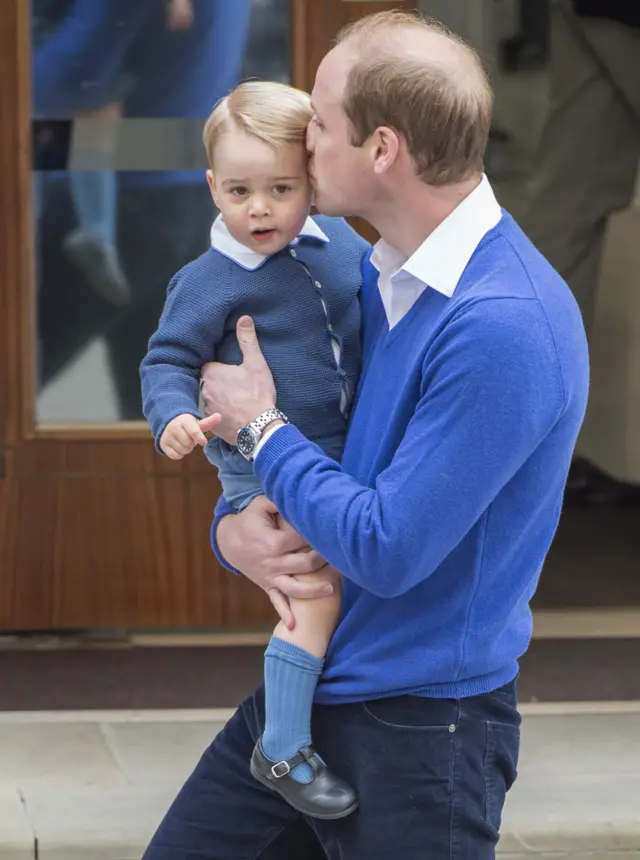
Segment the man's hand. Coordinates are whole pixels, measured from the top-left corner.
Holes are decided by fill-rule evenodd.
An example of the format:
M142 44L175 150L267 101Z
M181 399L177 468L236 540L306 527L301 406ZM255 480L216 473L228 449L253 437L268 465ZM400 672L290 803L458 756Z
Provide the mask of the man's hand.
M250 317L244 316L237 323L237 338L243 357L242 365L226 365L215 362L207 363L202 369L203 384L202 393L206 415L219 418L215 433L230 444L237 445L237 432L266 410L276 406L276 392L271 372L261 352L253 322Z
M182 31L187 30L192 26L194 19L194 11L191 0L169 0L167 7L167 28L172 31Z
M220 550L226 561L265 591L286 626L292 630L295 623L287 598L312 599L328 596L333 590L329 576L322 572L327 563L289 526L281 520L275 507L265 496L258 496L240 513L223 517L217 528L216 539Z
M164 454L170 459L179 460L190 453L198 445L203 447L208 443L205 433L213 429L217 423L217 416L210 416L204 419L199 419L190 414L181 414L168 423L160 438L159 446Z

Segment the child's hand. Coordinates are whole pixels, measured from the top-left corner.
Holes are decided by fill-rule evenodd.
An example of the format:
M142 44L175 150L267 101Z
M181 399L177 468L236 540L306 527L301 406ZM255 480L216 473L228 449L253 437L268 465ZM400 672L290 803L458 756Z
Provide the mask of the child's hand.
M161 436L159 445L164 454L170 459L179 460L191 452L198 445L204 447L208 440L204 433L212 430L218 422L217 416L210 416L204 419L200 419L190 414L182 414L171 420L167 425Z
M169 0L167 8L167 26L169 30L174 31L188 30L192 26L194 18L194 12L191 0Z

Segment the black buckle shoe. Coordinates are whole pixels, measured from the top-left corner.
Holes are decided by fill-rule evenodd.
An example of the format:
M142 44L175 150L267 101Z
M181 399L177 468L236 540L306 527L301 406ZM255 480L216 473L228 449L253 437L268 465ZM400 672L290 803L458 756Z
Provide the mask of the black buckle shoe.
M306 746L290 759L277 762L267 759L259 740L253 751L250 767L252 775L263 785L277 792L294 808L305 815L320 819L338 819L350 815L358 806L357 796L352 788L326 766L311 746ZM313 769L313 780L309 783L302 783L295 780L290 773L295 767L305 762Z

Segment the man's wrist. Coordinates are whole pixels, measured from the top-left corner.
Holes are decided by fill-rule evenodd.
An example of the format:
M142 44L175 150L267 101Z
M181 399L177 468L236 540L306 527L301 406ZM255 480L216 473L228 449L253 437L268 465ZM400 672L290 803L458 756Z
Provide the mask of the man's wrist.
M281 419L276 419L269 423L264 429L261 434L261 442L267 434L271 435L270 431L280 426L284 426L285 422Z
M253 457L254 461L270 437L281 427L285 426L285 422L280 419L276 419L266 426L262 432L261 437L256 447Z

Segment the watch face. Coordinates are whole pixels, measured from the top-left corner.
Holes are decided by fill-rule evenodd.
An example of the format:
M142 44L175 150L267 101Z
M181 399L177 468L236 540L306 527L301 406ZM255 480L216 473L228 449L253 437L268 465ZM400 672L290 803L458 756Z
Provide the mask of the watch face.
M253 455L257 442L257 438L258 434L249 427L244 427L238 432L237 441L237 448L244 457L249 458Z

